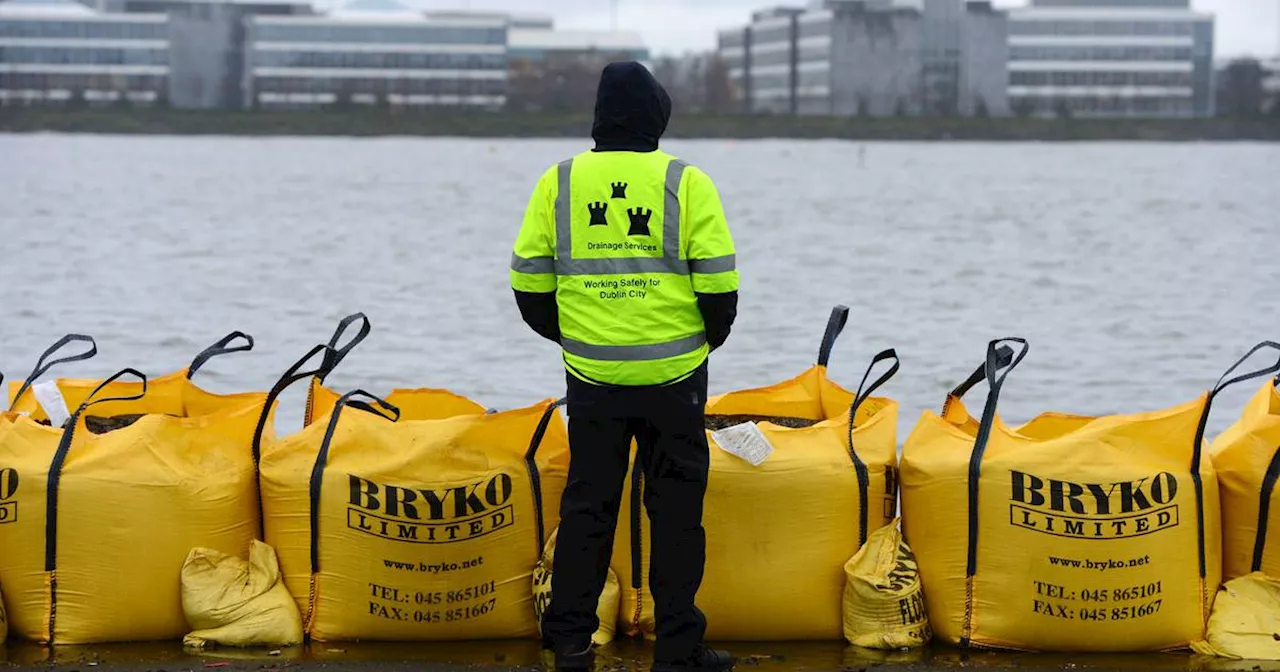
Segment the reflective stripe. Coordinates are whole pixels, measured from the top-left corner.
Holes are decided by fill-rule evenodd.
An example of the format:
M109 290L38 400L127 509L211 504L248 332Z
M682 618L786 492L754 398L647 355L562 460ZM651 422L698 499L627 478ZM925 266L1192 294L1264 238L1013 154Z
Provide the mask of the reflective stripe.
M691 272L701 274L712 274L730 272L736 270L736 255L728 255L726 256L695 260L691 260L688 262Z
M523 258L513 253L510 268L514 271L526 274L551 274L555 272L554 259L549 257L531 258Z
M625 257L578 259L573 258L571 181L573 158L559 164L557 168L558 189L555 204L556 256L553 271L557 276L582 276L660 273L688 276L691 272L690 262L680 259L680 229L681 221L679 189L687 163L675 158L668 165L664 190L665 196L663 212L663 257Z
M681 219L680 204L678 193L684 172L688 164L678 159L673 159L668 166L665 183L665 193L663 237L664 256L669 259L676 260L680 259L680 229Z
M571 195L571 174L573 159L569 159L558 164L558 188L555 203L556 245L556 260L572 260Z
M621 346L593 345L562 337L561 344L566 353L577 356L598 361L647 361L671 358L695 352L707 342L705 332L670 342L649 345Z
M555 261L554 272L559 276L617 275L647 273L666 273L685 276L690 274L689 264L683 260L647 257L625 257L621 258L610 258Z

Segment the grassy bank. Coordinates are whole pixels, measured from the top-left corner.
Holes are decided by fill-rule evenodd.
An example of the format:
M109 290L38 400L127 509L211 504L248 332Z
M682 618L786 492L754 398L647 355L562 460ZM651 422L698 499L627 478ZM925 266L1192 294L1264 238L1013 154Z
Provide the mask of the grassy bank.
M0 132L28 133L39 132L134 134L268 136L277 135L350 136L585 137L591 128L589 115L493 113L451 114L398 113L391 111L320 112L208 111L92 109L84 110L9 108L0 109ZM1092 140L1192 141L1280 141L1280 119L1119 120L930 118L897 118L875 119L812 117L766 117L687 115L674 118L668 136L687 138L829 138L871 140L1085 141Z

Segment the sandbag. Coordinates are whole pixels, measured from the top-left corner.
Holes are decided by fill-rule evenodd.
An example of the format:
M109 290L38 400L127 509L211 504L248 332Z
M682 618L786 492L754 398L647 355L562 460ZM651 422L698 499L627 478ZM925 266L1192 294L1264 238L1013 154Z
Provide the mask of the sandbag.
M903 538L896 519L871 535L867 542L845 566L846 581L843 596L843 622L845 639L854 646L882 650L892 650L920 647L928 644L932 636L929 626L923 591L915 556Z
M235 647L264 646L289 646L303 642L302 622L296 603L281 580L276 553L270 546L255 539L251 543L248 560L207 548L193 548L181 569L182 607L188 623L194 630L183 638L184 647L206 648L212 645Z
M1202 638L1221 573L1221 536L1216 472L1202 453L1205 423L1213 400L1228 385L1267 374L1267 370L1224 380L1199 399L1164 411L1093 418L1049 414L1018 428L1007 427L997 414L997 402L1005 377L1027 354L1025 340L1007 340L1021 349L1016 358L1003 340L990 344L985 365L949 396L941 416L926 411L904 446L902 465L904 533L918 557L932 629L949 644L1050 651L1150 651L1184 647ZM967 390L983 379L990 387L981 420L975 423L960 400Z
M1280 476L1280 388L1280 379L1265 383L1248 404L1240 420L1218 437L1210 451L1221 489L1222 507L1224 577L1229 580L1260 571L1272 576L1280 576L1280 494L1275 487Z
M324 381L355 347L364 341L371 331L371 323L363 313L356 313L342 319L328 343L323 362L310 380L304 416L304 426L310 426L318 418L326 417L331 414L341 394L325 386ZM400 410L401 420L422 420L443 419L466 415L478 415L486 413L485 407L465 397L447 390L428 388L396 389L381 397ZM361 325L356 334L343 345L342 340L347 330L357 322Z
M555 529L568 466L567 433L556 402L550 400L515 411L428 420L405 419L393 404L358 390L341 397L330 414L291 436L263 443L261 478L267 542L277 549L286 584L304 616L304 629L313 639L405 641L536 637L531 578L543 550L545 530ZM299 371L300 361L273 390L316 373Z
M11 412L0 415L0 473L4 473L6 522L0 525L0 579L4 586L13 633L25 639L63 644L179 639L187 630L180 594L180 568L192 547L206 547L230 554L244 554L260 528L252 440L259 417L269 414L264 394L214 395L199 389L184 375L168 376L177 394L152 396L146 377L128 368L81 394L82 381L57 381L64 397L75 404L64 428L45 425L32 416ZM99 435L89 430L86 419L105 410L112 415L137 416L131 423ZM49 352L36 372L47 371Z
M1280 660L1280 582L1258 571L1227 582L1222 588L1214 604L1205 640L1193 644L1192 648L1199 653L1234 659L1261 660Z
M603 646L612 642L615 636L620 598L620 586L616 573L609 568L605 586L597 605L597 616L599 620L599 626L592 637L592 642L597 646ZM549 538L541 558L533 573L532 582L535 616L540 628L544 613L550 603L552 590L553 565L558 529Z
M708 618L708 638L714 641L840 640L843 636L842 616L843 566L872 532L890 522L896 515L896 446L897 402L870 395L899 369L894 351L882 352L871 365L893 361L889 372L868 387L869 371L856 395L830 381L826 370L833 347L847 320L849 309L839 306L833 312L819 351L818 364L794 379L768 387L712 397L705 410L713 427L723 417L739 421L753 419L774 451L758 466L728 452L710 436L710 469L703 519L707 542L706 568L696 603ZM623 586L619 628L628 635L654 637L655 626L649 580L650 523L643 506L643 477L631 472L626 489L611 563Z

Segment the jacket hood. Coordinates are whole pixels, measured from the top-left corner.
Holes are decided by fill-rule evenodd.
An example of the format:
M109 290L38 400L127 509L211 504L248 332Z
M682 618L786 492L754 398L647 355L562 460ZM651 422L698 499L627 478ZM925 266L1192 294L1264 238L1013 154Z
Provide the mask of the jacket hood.
M672 104L667 92L645 66L635 61L608 64L603 70L598 88L592 136L596 143L596 151L655 151L670 119Z

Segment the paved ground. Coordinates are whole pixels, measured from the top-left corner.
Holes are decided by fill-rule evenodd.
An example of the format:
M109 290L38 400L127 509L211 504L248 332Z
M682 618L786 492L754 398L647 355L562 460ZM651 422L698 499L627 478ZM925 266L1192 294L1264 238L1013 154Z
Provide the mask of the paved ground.
M467 672L538 670L542 659L536 642L476 642L437 644L316 644L277 651L183 651L181 644L114 645L46 648L12 641L0 647L0 671L33 669L67 672ZM1120 670L1127 672L1158 672L1181 670L1204 672L1280 672L1280 663L1235 662L1185 654L1113 655L1108 656L1001 654L977 653L938 648L911 652L883 653L856 649L835 643L736 644L727 646L745 660L738 668L750 672L780 672L788 670L863 672L874 667L878 672L919 672L954 669L1043 671ZM640 672L649 670L649 647L629 640L604 649L598 660L599 672Z

